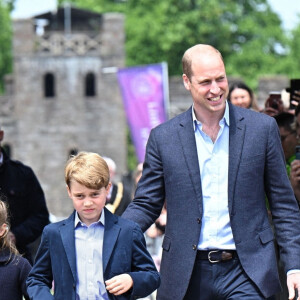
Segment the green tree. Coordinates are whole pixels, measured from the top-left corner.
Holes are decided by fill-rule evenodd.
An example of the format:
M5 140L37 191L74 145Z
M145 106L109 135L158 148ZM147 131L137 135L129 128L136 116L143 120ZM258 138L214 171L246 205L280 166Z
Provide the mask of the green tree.
M284 68L290 78L300 78L300 54L299 56L300 50L300 17L299 15L299 20L297 26L292 30L291 35L289 41L289 50L290 50L283 64L282 68Z
M258 78L262 75L279 74L279 69L277 62L285 58L288 48L288 41L281 26L280 19L271 9L265 1L256 1L256 6L252 8L250 14L247 6L242 12L236 12L234 19L236 30L232 32L232 37L233 43L231 51L225 58L227 67L227 72L231 75L241 76L246 80L248 84L254 88L257 86Z
M254 88L258 77L263 74L276 74L282 69L276 63L279 58L284 58L287 52L286 45L287 41L281 26L279 16L271 10L267 0L208 0L166 0L160 1L138 0L119 1L105 0L73 0L72 3L80 7L91 9L100 12L115 11L124 12L126 16L126 44L127 66L167 61L169 68L169 75L181 74L181 58L184 51L192 45L199 43L205 43L213 45L221 51L227 64L227 71L229 75L240 75Z
M4 85L3 76L6 74L11 73L12 69L12 51L11 53L12 47L12 31L11 26L10 11L12 10L14 1L10 1L0 0L0 92L3 92Z

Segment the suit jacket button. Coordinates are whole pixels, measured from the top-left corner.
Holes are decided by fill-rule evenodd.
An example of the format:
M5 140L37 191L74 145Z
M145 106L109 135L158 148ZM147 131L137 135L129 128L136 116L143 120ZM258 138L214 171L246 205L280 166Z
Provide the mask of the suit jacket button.
M201 219L199 218L197 218L197 223L200 224L201 223Z
M192 247L194 251L195 250L197 249L197 245L194 244Z

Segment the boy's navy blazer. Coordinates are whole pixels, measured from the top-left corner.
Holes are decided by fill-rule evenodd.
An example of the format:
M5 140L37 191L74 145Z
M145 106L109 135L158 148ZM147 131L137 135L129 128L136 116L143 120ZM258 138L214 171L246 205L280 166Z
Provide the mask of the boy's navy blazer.
M110 299L133 299L145 297L157 289L160 283L160 278L152 259L147 251L143 234L139 226L133 222L123 219L112 214L104 207L105 217L105 224L103 246L103 273L104 281L123 273L129 273L134 281L133 288L126 293L120 296L115 296L108 293ZM76 299L76 282L77 280L74 225L75 211L69 218L60 222L51 224L45 227L40 245L33 268L27 280L28 293L31 299L43 300L54 299ZM54 296L50 294L49 290L52 285L52 280L54 280Z
M229 103L229 160L228 183L228 206L230 222L237 251L242 267L266 298L280 290L272 228L269 222L266 206L266 194L269 201L276 233L277 242L280 247L280 256L286 270L300 269L300 220L299 209L287 176L278 127L275 120L267 115L236 107ZM192 116L192 107L189 110L162 124L152 130L148 140L143 172L136 191L134 199L122 216L135 221L145 230L154 222L159 215L165 200L167 209L167 222L163 244L162 260L160 269L161 283L156 299L165 300L183 299L193 270L202 223L203 201L200 172L198 158L202 154L197 152Z

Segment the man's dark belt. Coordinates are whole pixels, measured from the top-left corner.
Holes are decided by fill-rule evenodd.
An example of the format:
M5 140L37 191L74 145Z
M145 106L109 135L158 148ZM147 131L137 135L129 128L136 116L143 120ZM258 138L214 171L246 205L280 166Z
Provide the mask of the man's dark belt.
M216 263L230 260L238 256L235 250L198 250L196 259L199 260L207 260L212 263Z

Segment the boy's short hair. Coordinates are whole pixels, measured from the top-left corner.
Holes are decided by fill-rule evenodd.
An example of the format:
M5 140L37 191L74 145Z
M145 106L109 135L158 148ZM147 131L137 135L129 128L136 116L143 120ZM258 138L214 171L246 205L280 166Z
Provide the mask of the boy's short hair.
M76 155L71 157L67 162L65 169L65 182L70 189L70 182L75 181L83 185L88 188L93 189L100 189L108 186L110 179L108 166L104 159L100 155L96 153L86 152L80 152Z

